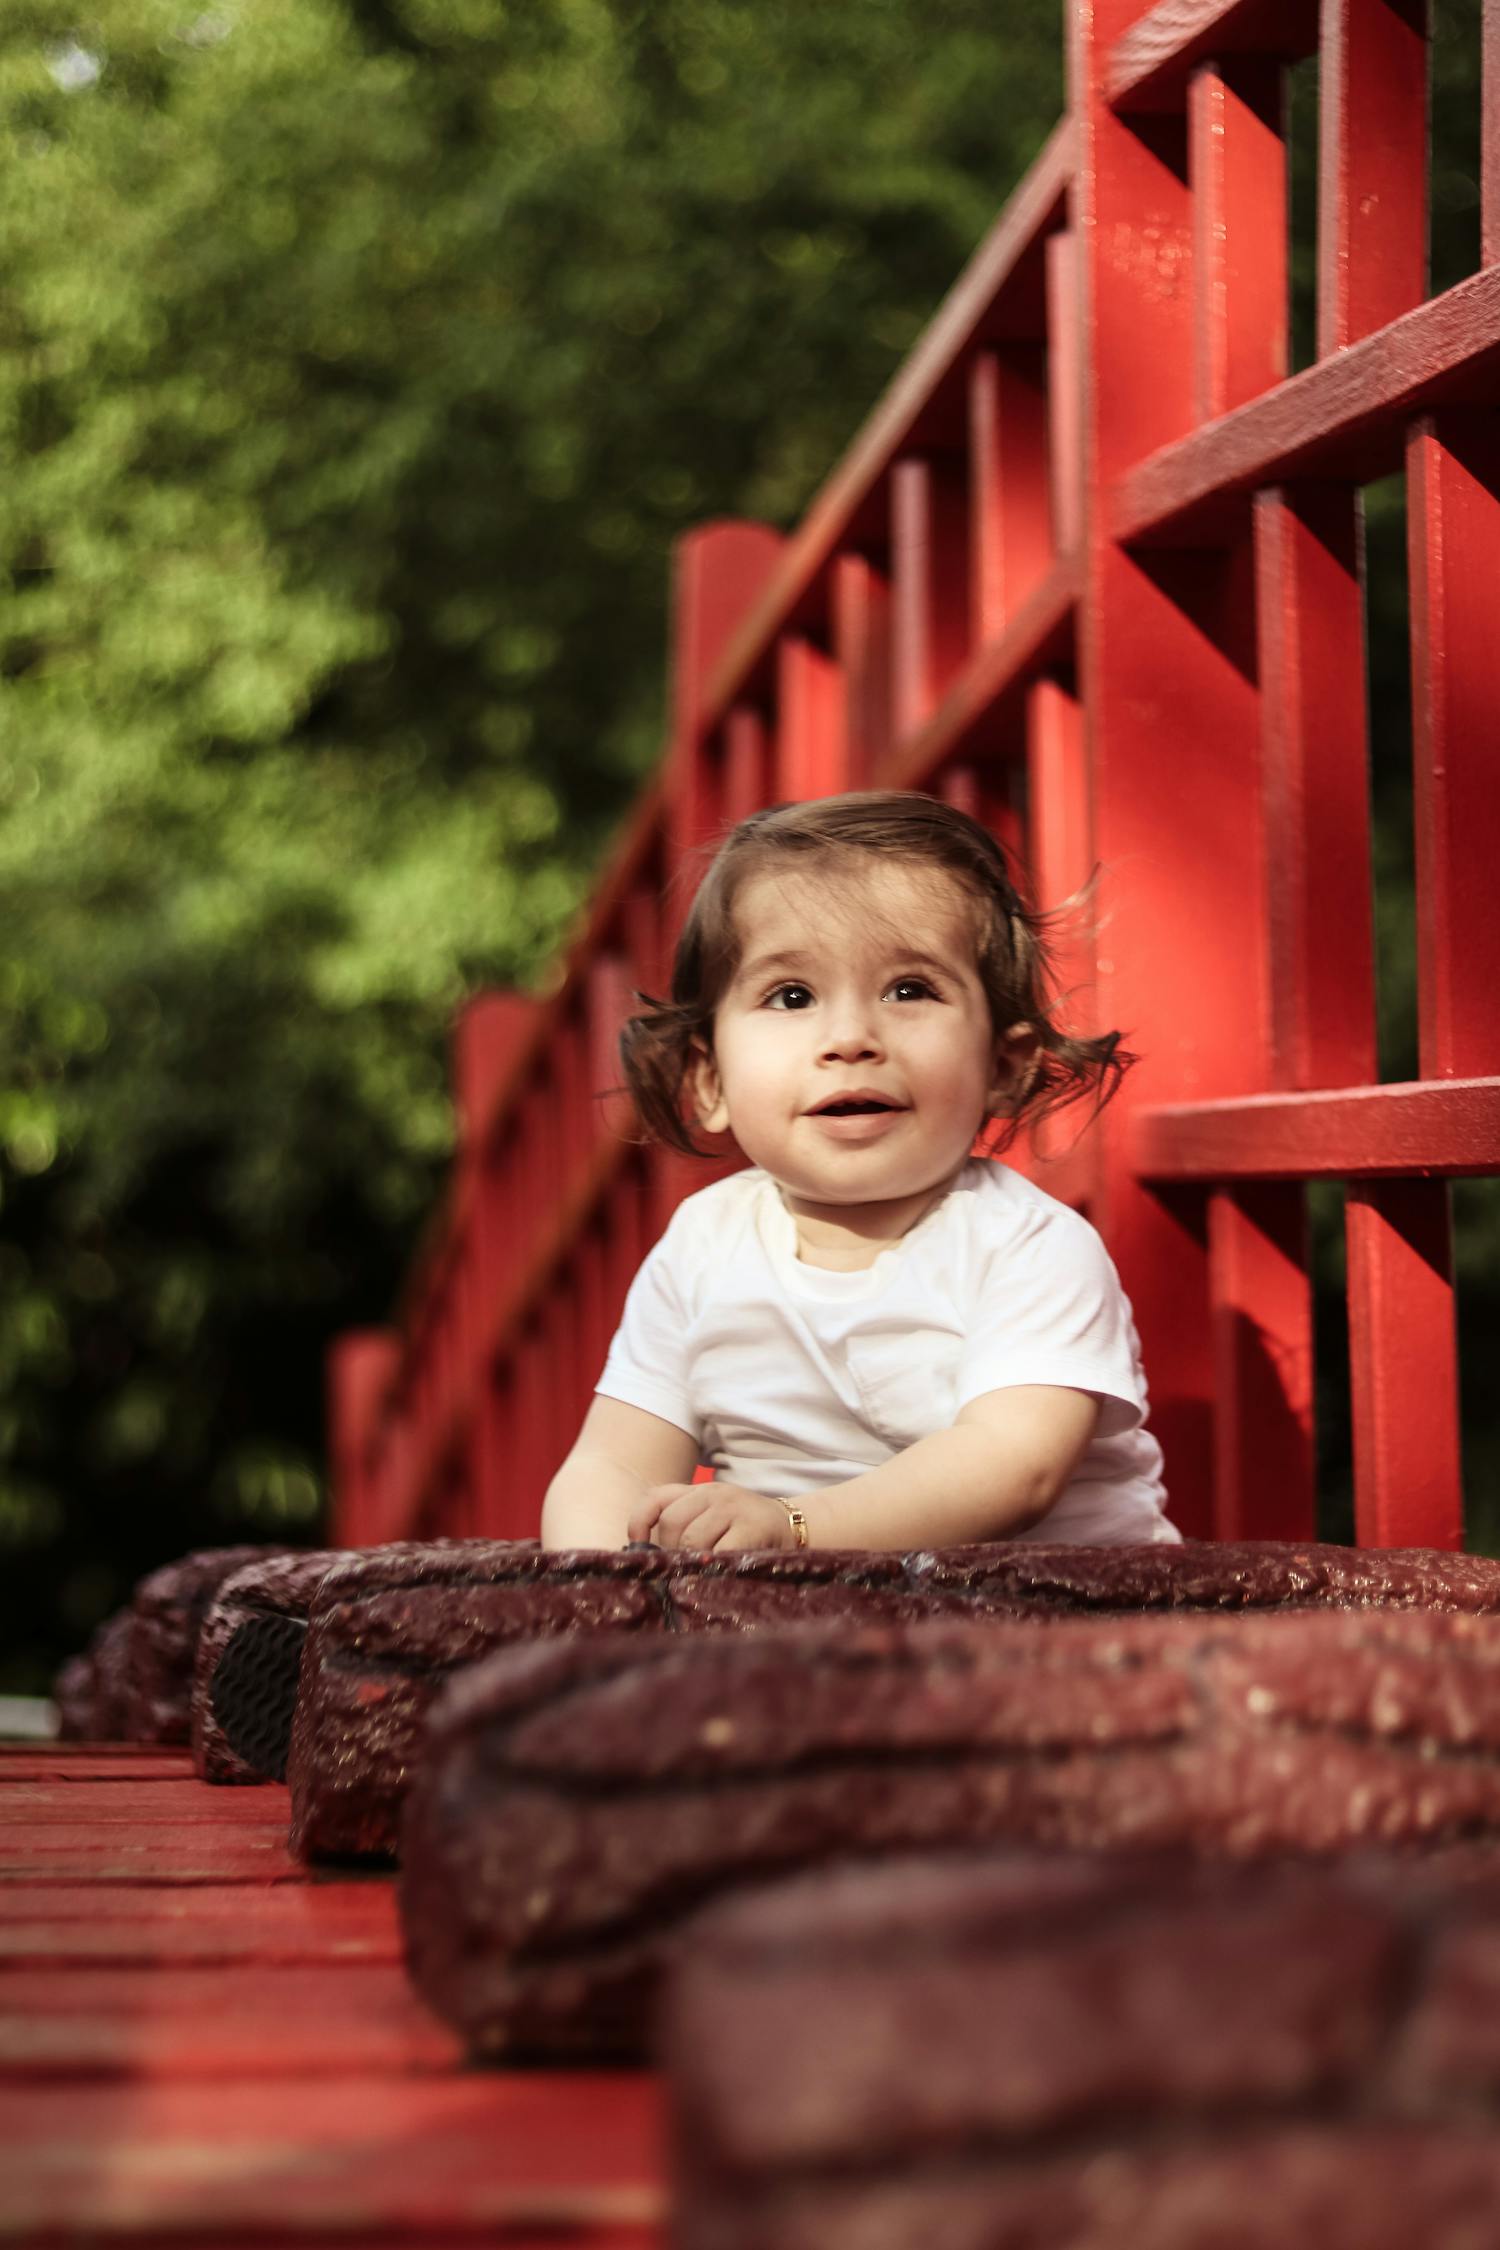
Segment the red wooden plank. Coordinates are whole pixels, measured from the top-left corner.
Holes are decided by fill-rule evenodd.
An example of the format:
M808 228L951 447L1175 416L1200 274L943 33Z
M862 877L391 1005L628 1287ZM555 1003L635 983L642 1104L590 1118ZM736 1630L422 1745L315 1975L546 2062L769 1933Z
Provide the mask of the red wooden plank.
M860 554L840 554L833 563L830 599L833 645L846 682L847 714L847 785L852 788L870 786L888 751L891 737L891 655L890 594L887 576Z
M15 1783L58 1783L76 1784L190 1781L195 1778L190 1753L186 1750L143 1750L139 1745L78 1743L59 1744L45 1748L0 1746L0 1785Z
M277 1928L284 1922L333 1925L349 1918L372 1925L392 1915L395 1878L386 1871L332 1876L303 1867L300 1895L279 1887L260 1891L235 1883L184 1886L176 1891L155 1882L122 1887L106 1901L92 1884L72 1884L46 1876L21 1876L0 1891L0 1920L32 1920L43 1914L63 1919L86 1915L208 1922L216 1918L243 1919L247 1929L265 1917Z
M1287 169L1281 65L1257 57L1204 65L1192 77L1189 106L1189 170L1193 190L1194 252L1195 406L1199 421L1213 420L1281 381L1287 373Z
M505 2244L505 2249L660 2250L661 2099L650 2077L622 2073L469 2073L424 2079L352 2074L281 2084L247 2079L233 2088L176 2081L8 2088L0 2113L5 2222L12 2237L29 2243L110 2242L250 2245L306 2241Z
M1123 121L1105 107L1102 75L1110 49L1136 12L1127 0L1107 0L1074 20L1080 135L1074 222L1085 261L1083 358L1087 373L1085 486L1091 517L1080 619L1083 686L1089 709L1095 844L1104 872L1099 915L1109 935L1097 955L1100 1021L1129 1027L1131 1044L1150 1058L1121 1088L1102 1148L1095 1212L1136 1310L1175 1522L1190 1535L1208 1532L1211 1511L1213 1364L1203 1212L1193 1199L1165 1199L1142 1187L1126 1163L1124 1123L1143 1101L1257 1091L1264 1062L1251 1035L1263 1012L1254 942L1262 884L1257 793L1258 704L1242 635L1250 611L1247 540L1151 572L1108 539L1097 498L1132 461L1182 436L1193 424L1192 204L1185 176L1185 125L1175 120Z
M1180 107L1191 71L1199 62L1228 55L1251 54L1293 60L1315 52L1318 33L1318 0L1160 0L1125 31L1111 51L1106 66L1107 99L1117 108L1136 112Z
M1015 615L1000 638L977 650L925 727L893 757L881 779L882 785L897 788L928 788L938 770L964 755L989 756L993 751L997 719L1010 698L1021 696L1038 673L1071 662L1073 650L1073 615L1079 575L1075 558L1060 560Z
M837 661L800 634L784 635L778 643L778 717L776 737L776 798L785 802L804 801L834 794L843 786L847 721L845 685L841 667Z
M697 527L680 539L676 553L675 622L673 640L673 731L679 742L679 755L689 759L706 721L707 688L726 647L776 572L784 545L782 535L769 526L749 520L725 520Z
M930 460L904 459L891 472L892 705L895 740L902 747L919 731L962 668L968 653L969 575L968 487L961 465L946 456Z
M770 756L764 719L759 711L751 706L741 705L731 708L724 725L722 818L726 824L739 822L771 802Z
M128 1789L100 1785L84 1798L76 1781L13 1782L2 1799L7 1825L20 1822L39 1832L85 1821L91 1826L153 1826L207 1823L220 1827L265 1829L285 1820L279 1801L283 1792L274 1791L274 1804L263 1786L209 1787L190 1775L166 1781L136 1781ZM0 1837L0 1860L5 1856L5 1839Z
M1045 277L1047 320L1047 377L1049 500L1053 551L1057 554L1073 556L1082 536L1084 515L1082 422L1084 377L1081 340L1080 263L1076 234L1069 230L1050 235L1045 246Z
M1165 1181L1249 1178L1359 1178L1389 1175L1480 1176L1500 1171L1500 1078L1473 1081L1413 1082L1319 1094L1269 1095L1242 1100L1150 1107L1131 1120L1129 1158L1140 1177Z
M1073 1031L1087 1035L1097 1027L1097 1012L1090 901L1080 898L1093 873L1092 825L1082 707L1076 696L1056 680L1045 678L1034 683L1027 698L1028 860L1035 903L1047 914L1070 904L1067 920L1049 934L1051 962L1062 1021ZM1038 1154L1047 1161L1032 1174L1050 1191L1076 1203L1091 1192L1098 1145L1083 1111L1045 1121L1034 1135ZM1064 1158L1071 1159L1066 1195L1054 1167Z
M1212 1193L1209 1204L1210 1292L1215 1354L1215 1536L1226 1539L1310 1539L1316 1534L1312 1304L1303 1193L1300 1186L1259 1183Z
M1463 1545L1463 1502L1459 1438L1457 1363L1448 1189L1441 1181L1404 1180L1350 1187L1346 1204L1356 1523L1359 1543L1365 1546L1459 1548Z
M1482 0L1481 231L1481 257L1484 265L1500 261L1500 0Z
M1273 1073L1278 1086L1296 1089L1361 1083L1377 1076L1363 592L1363 519L1359 494L1341 487L1301 486L1259 494L1254 514L1267 864L1270 1027Z
M0 1882L49 1880L106 1885L124 1883L223 1882L274 1883L306 1880L306 1869L288 1855L284 1828L216 1830L211 1824L164 1824L141 1831L124 1825L97 1829L58 1826L6 1836L0 1867Z
M1319 63L1318 342L1320 358L1336 353L1421 303L1427 289L1427 0L1321 0Z
M74 1968L67 1973L18 1967L0 1979L0 2082L116 2076L135 2080L191 2076L195 2082L265 2078L287 2082L335 2071L420 2073L454 2068L462 2058L455 2038L418 2001L400 1963L363 1963L356 1967L257 1962L252 1971L227 1976L223 1967Z
M350 1965L399 1962L403 1953L392 1884L288 1885L259 1893L244 1886L118 1887L104 1899L96 1886L18 1883L0 1888L0 1970L115 1966L140 1970L159 1963L222 1969L305 1962Z
M1500 437L1493 414L1424 418L1409 440L1409 509L1420 1054L1424 1077L1471 1077L1500 1071L1500 924L1495 885L1500 856L1500 636L1496 633L1495 598L1500 582Z
M976 648L998 635L1052 565L1051 509L1049 500L1046 355L1040 346L1011 346L978 353L969 372L969 424L971 476L971 638Z
M1264 486L1319 475L1362 482L1398 467L1405 424L1429 406L1460 395L1477 400L1491 395L1500 354L1500 268L1490 267L1209 426L1169 443L1129 467L1124 463L1108 509L1113 536L1126 543L1200 540L1234 511L1226 504Z

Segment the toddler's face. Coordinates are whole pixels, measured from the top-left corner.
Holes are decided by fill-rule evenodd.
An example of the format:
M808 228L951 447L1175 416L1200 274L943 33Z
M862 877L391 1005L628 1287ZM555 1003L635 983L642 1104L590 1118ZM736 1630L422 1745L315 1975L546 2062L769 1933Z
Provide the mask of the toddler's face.
M700 1122L708 1131L731 1131L742 1151L792 1195L814 1205L864 1205L920 1195L953 1176L965 1159L992 1097L1002 1092L1011 1071L1003 1042L997 1042L975 962L971 907L959 887L939 869L873 859L857 879L824 871L756 876L745 884L735 905L741 967L716 1012L713 1056L700 1061L693 1081ZM889 1105L861 1113L829 1114L839 1098Z

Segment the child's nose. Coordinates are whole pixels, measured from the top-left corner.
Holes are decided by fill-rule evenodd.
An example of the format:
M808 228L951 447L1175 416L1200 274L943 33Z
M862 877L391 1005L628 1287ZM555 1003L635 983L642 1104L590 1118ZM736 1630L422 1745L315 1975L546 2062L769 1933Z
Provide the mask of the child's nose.
M881 1046L878 1025L871 1013L856 1002L838 1010L825 1034L824 1053L831 1059L860 1059L879 1053Z

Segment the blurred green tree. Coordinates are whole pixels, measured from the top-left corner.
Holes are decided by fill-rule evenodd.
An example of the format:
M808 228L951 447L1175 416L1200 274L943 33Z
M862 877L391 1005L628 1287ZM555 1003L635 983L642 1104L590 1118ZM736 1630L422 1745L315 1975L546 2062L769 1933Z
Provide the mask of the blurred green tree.
M330 1331L384 1315L449 1147L444 1030L466 991L538 976L660 739L667 551L680 528L719 512L795 521L1062 107L1058 0L952 0L935 18L910 0L526 0L14 0L0 27L0 446L0 1427L0 1686L33 1686L149 1563L205 1538L311 1536L321 1500L321 1349Z

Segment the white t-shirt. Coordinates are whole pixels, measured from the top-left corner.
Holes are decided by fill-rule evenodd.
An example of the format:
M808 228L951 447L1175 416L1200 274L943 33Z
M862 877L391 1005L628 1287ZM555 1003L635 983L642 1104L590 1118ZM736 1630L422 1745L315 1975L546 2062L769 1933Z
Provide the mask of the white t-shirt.
M1095 1435L1058 1502L1022 1539L1087 1544L1176 1541L1180 1536L1164 1515L1161 1450L1144 1425L1147 1395L1132 1312L1101 1238L1086 1219L998 1161L970 1160L941 1201L865 1271L830 1271L798 1260L794 1222L770 1176L755 1166L720 1180L684 1201L636 1275L597 1390L663 1418L691 1435L716 1473L748 1490L792 1498L856 1477L953 1421L966 1402L993 1389L1038 1383L1097 1393L1103 1406Z

